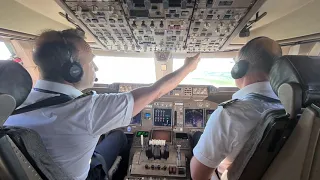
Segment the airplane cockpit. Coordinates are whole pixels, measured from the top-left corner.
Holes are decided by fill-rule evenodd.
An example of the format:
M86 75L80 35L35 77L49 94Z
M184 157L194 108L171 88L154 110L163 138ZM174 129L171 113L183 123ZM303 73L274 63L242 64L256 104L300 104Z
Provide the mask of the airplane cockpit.
M118 156L108 175L109 179L142 180L175 180L182 179L191 180L190 163L195 145L193 135L204 130L210 117L222 102L232 99L232 96L238 89L230 73L238 52L243 45L255 37L266 36L276 40L280 45L283 52L282 63L278 63L272 68L270 80L273 89L285 107L279 111L272 111L251 153L240 151L241 155L250 154L249 158L244 160L239 158L244 164L227 169L234 175L220 179L238 180L251 179L278 180L282 179L301 180L318 179L320 175L317 170L319 149L317 140L319 127L319 103L318 90L319 83L317 70L320 52L320 27L318 11L320 7L320 0L142 0L7 0L0 3L0 51L0 59L9 59L21 65L24 69L0 61L0 80L6 83L0 83L0 120L4 122L13 111L27 96L26 94L40 77L39 70L33 59L32 53L37 37L46 29L60 30L74 28L85 33L85 39L95 56L94 61L98 68L96 81L93 87L82 91L98 93L126 93L138 88L149 86L158 80L183 66L185 58L200 52L202 57L197 69L186 77L177 87L146 106L136 116L132 117L128 126L117 128L125 134L128 140L127 148L124 153ZM0 127L0 179L69 179L62 170L56 167L39 167L39 162L35 154L31 154L14 133L5 127ZM7 89L11 77L17 84L13 87L22 87L22 92L17 88ZM19 73L11 75L2 74L7 66ZM44 153L43 147L39 145L39 152ZM48 163L51 164L51 159L44 155ZM297 161L291 160L290 155ZM57 176L51 174L55 172Z

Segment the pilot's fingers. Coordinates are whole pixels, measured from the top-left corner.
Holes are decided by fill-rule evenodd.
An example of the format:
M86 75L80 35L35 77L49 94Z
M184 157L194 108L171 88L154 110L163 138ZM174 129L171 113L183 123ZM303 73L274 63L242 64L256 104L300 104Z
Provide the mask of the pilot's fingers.
M195 59L199 59L200 57L200 52L199 52L194 56L192 57Z
M200 53L197 53L196 55L191 58L196 61L200 61Z

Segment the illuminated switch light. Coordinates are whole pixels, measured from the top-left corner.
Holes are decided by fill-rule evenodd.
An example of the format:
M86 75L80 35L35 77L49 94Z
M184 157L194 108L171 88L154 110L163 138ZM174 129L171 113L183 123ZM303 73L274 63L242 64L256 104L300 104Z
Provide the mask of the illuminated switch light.
M167 69L167 65L166 64L162 64L161 67L161 71L166 71Z

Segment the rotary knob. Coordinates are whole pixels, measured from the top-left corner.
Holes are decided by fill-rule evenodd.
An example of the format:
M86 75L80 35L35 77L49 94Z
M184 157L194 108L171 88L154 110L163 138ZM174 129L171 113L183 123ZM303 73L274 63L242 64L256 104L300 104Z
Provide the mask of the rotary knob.
M147 163L145 166L145 169L149 169L150 168Z
M154 168L154 165L151 165L151 169L154 170L155 166Z

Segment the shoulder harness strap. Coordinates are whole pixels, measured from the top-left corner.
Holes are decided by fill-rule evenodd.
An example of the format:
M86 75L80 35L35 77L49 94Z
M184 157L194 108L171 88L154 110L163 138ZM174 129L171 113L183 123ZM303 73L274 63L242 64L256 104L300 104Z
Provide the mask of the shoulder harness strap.
M72 100L72 98L68 96L62 95L58 96L56 96L36 102L36 103L23 107L15 110L11 115L15 115L32 111L46 107L52 106L65 103Z
M11 115L15 115L32 111L43 108L48 107L65 103L73 100L73 98L69 96L62 94L59 95L61 96L56 96L49 98L43 100L27 106L20 108L15 110ZM85 93L75 99L78 99L95 94L95 92L94 91L90 91L86 93Z
M252 98L261 100L266 102L275 103L281 103L281 102L280 100L265 96L260 94L255 93L251 93L247 95L246 98Z
M219 104L219 106L223 106L221 107L225 108L230 105L238 101L239 101L249 98L253 99L257 99L261 100L265 102L272 103L281 103L281 101L280 100L265 96L260 94L255 93L251 93L247 95L246 95L244 99L232 99Z

